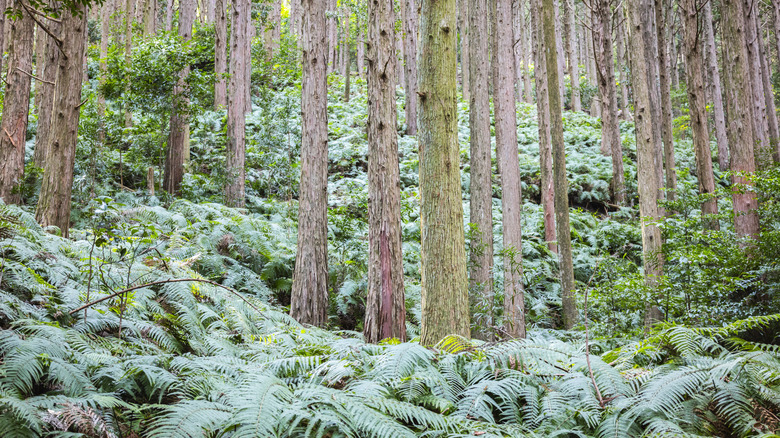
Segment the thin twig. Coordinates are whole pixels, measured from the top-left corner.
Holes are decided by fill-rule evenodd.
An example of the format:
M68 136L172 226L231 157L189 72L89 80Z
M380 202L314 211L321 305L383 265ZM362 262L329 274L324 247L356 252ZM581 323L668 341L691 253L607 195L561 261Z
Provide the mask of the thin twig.
M143 284L124 289L83 305L69 312L71 315L107 300L132 291L152 286L172 283L187 282L196 282L209 284L226 290L239 298L256 311L262 314L263 312L244 297L238 292L230 288L210 280L190 278L188 279L173 279L157 281Z
M34 79L41 82L48 84L55 85L54 82L48 81L38 77L29 72L26 71L18 67L16 67L16 71L17 70Z

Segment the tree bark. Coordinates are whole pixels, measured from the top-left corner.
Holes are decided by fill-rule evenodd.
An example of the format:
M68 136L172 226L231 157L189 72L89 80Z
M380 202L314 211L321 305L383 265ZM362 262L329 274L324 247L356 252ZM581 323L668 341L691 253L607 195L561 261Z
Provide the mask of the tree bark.
M336 70L337 30L337 17L336 19L337 0L327 0L327 13L326 17L327 23L327 41L328 47L327 56L328 68L327 73L329 74ZM302 1L304 8L306 4L305 0Z
M622 117L625 121L630 119L630 115L628 91L628 81L625 72L625 66L628 65L626 52L625 35L623 6L621 3L615 13L617 18L616 34L617 56L617 67L619 74L620 92L619 107Z
M60 52L55 40L39 28L39 38L36 44L41 44L43 49L39 53L41 57L36 60L38 67L37 75L42 80L36 80L36 103L38 115L36 139L33 160L34 164L38 167L42 167L50 145L49 136L51 126L54 96L55 83ZM59 33L59 24L52 20L44 20L48 30L55 34Z
M166 0L166 7L165 30L169 33L173 28L174 2L176 0Z
M760 34L760 27L757 38L758 46L758 52L761 68L761 74L763 94L766 108L769 131L770 152L775 163L780 162L780 128L778 125L777 113L771 81L771 76L768 64L763 38Z
M591 4L592 30L596 70L602 106L602 124L602 152L611 156L613 172L611 186L614 202L619 205L625 205L625 186L623 162L622 143L620 137L614 68L612 38L612 15L611 2L607 0L593 0Z
M23 10L19 0L11 0L8 8L22 13L21 17L11 21L10 45L8 60L8 68L0 128L0 196L6 204L19 204L21 200L20 190L24 175L25 144L28 124L33 51L34 35L34 22L28 13Z
M101 30L100 53L100 59L99 64L100 72L99 81L101 88L105 86L107 74L107 61L111 27L112 22L111 18L113 11L113 1L108 0L101 7ZM100 119L99 134L101 143L105 145L106 137L106 105L104 93L99 92L97 97L98 101L98 116Z
M544 57L544 40L540 23L538 0L534 0L531 4L531 23L533 38L533 57L535 69L534 74L536 88L540 159L540 173L541 179L540 184L541 200L543 207L543 217L545 236L545 240L551 252L557 253L557 239L555 207L555 197L553 179L553 169L548 91L548 82Z
M247 106L245 88L248 80L246 66L249 61L245 48L248 43L248 25L247 14L251 13L251 0L233 0L232 21L235 25L231 28L230 75L227 112L227 130L226 165L227 181L225 187L225 199L227 206L243 208L245 204L245 115Z
M228 48L227 33L228 26L227 3L228 0L216 0L216 5L215 12L216 16L215 29L215 72L217 79L215 83L215 100L214 105L216 111L227 106L227 83L226 79L227 69L227 52Z
M418 108L417 63L418 27L418 11L417 0L403 0L404 40L405 91L405 95L406 131L407 135L416 135L418 128L417 118Z
M752 91L753 121L754 134L756 145L754 149L755 163L758 169L766 168L772 161L772 148L769 136L769 124L766 104L764 93L758 44L759 37L756 26L757 5L751 0L743 0L743 4L745 37L748 56L747 60L749 67L748 72Z
M460 56L462 97L466 102L470 102L470 91L469 87L470 81L469 77L470 63L469 59L470 51L469 47L470 43L469 38L469 6L470 0L457 0L457 24L460 41Z
M54 101L50 137L50 145L44 164L42 182L36 214L36 220L43 226L57 226L61 231L64 238L69 234L72 186L81 102L81 95L83 72L83 60L87 19L86 9L85 5L77 5L75 14L64 8L60 16L60 37L63 51L59 57L55 84Z
M548 88L553 165L553 173L555 200L555 209L559 264L561 280L563 323L565 329L570 329L576 324L578 317L576 302L576 293L574 281L569 217L568 186L565 158L565 148L563 134L562 111L560 96L555 89ZM545 46L546 72L549 84L559 84L558 69L558 51L551 48L555 47L555 11L553 7L553 0L543 0L541 13Z
M266 20L266 24L263 31L265 50L266 48L266 58L269 62L279 50L281 34L281 0L273 0L270 6Z
M513 61L513 15L512 0L497 0L494 26L493 62L498 64L493 80L497 161L502 162L501 172L504 261L504 329L511 337L524 338L526 334L524 289L522 271L522 189L520 175L517 141L516 103L513 98L516 78Z
M158 10L157 0L146 0L144 8L143 24L144 28L144 35L148 35L147 36L156 34L157 30L157 8Z
M491 127L489 86L491 67L489 59L490 47L488 28L488 0L470 0L469 5L469 71L470 107L469 116L470 138L470 214L469 271L469 287L474 298L482 300L486 309L493 309L493 280L492 276L493 252ZM488 327L492 326L492 318L481 322Z
M189 99L184 92L184 80L190 72L187 66L179 75L179 80L173 92L174 107L171 114L170 125L170 131L164 171L163 189L173 195L179 195L184 173L184 165L189 157L189 128L187 110L189 103ZM189 41L192 37L192 28L195 17L195 7L194 0L181 0L179 17L178 34L184 41Z
M723 43L729 55L728 60L725 64L728 78L727 99L729 118L728 122L729 142L731 146L731 170L736 172L733 179L736 188L732 192L735 231L740 236L758 237L759 229L756 195L748 188L752 184L746 176L756 170L754 151L755 139L751 122L754 118L753 111L753 96L750 86L751 80L749 71L751 64L748 57L743 6L741 0L721 0L721 14L723 21Z
M524 16L523 6L522 0L514 0L512 4L514 51L518 101L523 101L527 103L532 103L530 79L530 75L528 71L527 60L528 47L526 39L527 28Z
M395 72L397 59L394 48L395 32L395 14L392 0L368 1L369 42L368 48L368 128L369 154L368 158L369 204L369 258L368 291L364 335L367 342L374 343L387 338L396 338L403 342L406 338L405 317L404 275L402 257L401 221L400 206L400 176L396 125L397 121L395 93L396 81Z
M660 94L660 110L661 126L664 149L664 157L666 176L666 197L670 200L676 200L677 180L672 125L672 118L671 88L669 69L669 54L666 33L666 0L654 0L654 4L656 23L656 39L657 45Z
M8 25L7 20L5 13L0 13L0 54L4 54L6 45L7 42L5 38L5 29ZM8 3L13 0L0 0L0 11L5 11L9 5ZM2 71L3 61L2 56L0 56L0 71Z
M365 77L365 47L366 43L364 36L364 27L366 26L358 21L356 24L358 29L356 47L356 61L358 72L358 76L362 78ZM359 19L359 13L355 16ZM416 75L415 78L416 81Z
M701 205L702 215L714 215L718 213L717 200L714 196L715 192L715 187L709 138L703 71L703 55L700 50L699 37L698 10L696 0L681 0L679 4L683 22L685 60L687 80L687 88L696 164L699 194L713 196ZM705 217L703 223L706 229L716 230L720 227L717 220Z
M302 0L303 15L302 30L303 67L302 86L302 132L297 251L293 281L291 304L291 316L302 323L323 327L327 324L328 293L327 284L327 178L328 156L327 85L327 72L328 50L326 20L327 0Z
M660 183L656 170L658 163L657 144L659 140L653 129L654 118L652 114L651 94L649 87L651 72L645 59L647 42L645 40L651 22L646 18L652 7L649 0L638 0L627 3L630 33L629 40L630 50L633 55L631 66L633 83L637 152L637 172L642 235L645 282L653 289L662 273L661 234L656 222L662 215L658 206ZM649 326L656 322L652 319L654 306L651 300L647 300L645 312L645 325Z
M719 71L713 26L712 6L710 1L704 3L703 9L704 13L702 23L704 27L704 38L707 67L708 65L710 95L712 96L713 106L713 117L715 128L716 138L718 149L718 157L719 167L721 171L725 171L729 169L729 145L726 127L726 121L723 100L723 95L721 89L721 79Z
M574 0L563 0L564 4L564 33L566 37L565 42L565 49L568 68L568 73L570 77L571 91L571 106L572 110L577 112L581 111L580 83L579 82L579 61L573 48L574 41L576 37L574 22L574 18L576 14L576 10L574 4Z
M421 212L421 250L422 306L421 345L432 345L451 334L469 337L470 329L462 199L457 132L456 53L456 23L455 0L421 0L419 64L420 113L419 118L419 145Z
M289 23L291 34L300 39L301 35L302 27L302 5L301 0L289 0Z

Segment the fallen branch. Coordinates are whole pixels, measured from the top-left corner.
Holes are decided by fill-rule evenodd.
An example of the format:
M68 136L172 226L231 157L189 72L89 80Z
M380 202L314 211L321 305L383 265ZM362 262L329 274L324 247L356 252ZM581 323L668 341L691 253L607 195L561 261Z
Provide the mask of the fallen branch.
M256 311L262 315L262 311L250 302L238 292L230 288L210 280L190 278L188 279L173 279L157 281L143 284L124 289L83 305L68 312L72 315L82 310L84 310L94 305L138 289L140 289L152 286L172 283L187 282L196 282L209 284L226 290L239 298Z

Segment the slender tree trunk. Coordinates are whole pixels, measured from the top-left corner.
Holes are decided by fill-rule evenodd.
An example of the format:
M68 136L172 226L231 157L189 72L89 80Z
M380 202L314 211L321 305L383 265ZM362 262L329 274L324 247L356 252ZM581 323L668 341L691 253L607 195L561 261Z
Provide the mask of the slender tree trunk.
M350 26L350 20L351 12L348 7L342 6L341 40L339 46L339 60L340 72L345 79L345 82L347 79L347 65L349 61Z
M611 156L612 160L613 173L611 186L614 202L619 205L625 205L625 185L623 163L622 143L620 138L614 69L612 39L612 13L610 0L593 0L591 4L591 17L593 41L597 76L602 105L602 152Z
M289 23L291 34L298 38L302 37L301 36L302 20L302 0L289 0Z
M245 74L246 79L243 84L244 86L244 92L246 96L244 112L246 113L250 113L252 109L251 78L252 69L251 58L252 42L257 35L257 29L255 21L252 20L251 11L254 3L250 2L249 9L250 12L244 15L245 24L242 25L246 31L245 39L247 43L243 45L244 52L243 55L246 61L244 64ZM188 153L186 157L190 157Z
M654 4L656 23L656 36L658 56L658 62L660 93L661 125L664 148L664 158L666 174L666 197L670 200L676 200L677 180L672 125L672 110L669 68L669 57L666 33L666 0L654 0Z
M579 61L576 53L573 49L576 36L574 22L574 18L576 14L576 10L574 4L574 0L563 0L564 4L564 33L566 37L565 44L566 57L568 65L568 71L571 83L571 107L573 111L581 112L580 82L579 84Z
M683 22L685 57L688 97L695 155L696 159L696 169L700 194L712 196L701 207L703 215L714 215L718 213L717 200L714 196L715 192L715 187L710 147L703 73L703 55L698 44L699 40L698 10L696 0L681 0L679 4ZM707 229L719 229L718 220L710 218L705 218L703 223Z
M373 343L388 338L397 338L403 342L406 338L405 317L404 276L402 254L400 199L400 176L396 127L395 72L396 54L393 48L395 37L395 14L392 0L368 1L369 30L368 57L368 90L369 188L369 260L368 291L364 329L365 341Z
M100 70L99 81L101 88L105 86L107 74L107 62L111 25L111 18L113 11L113 1L109 0L104 3L101 8L101 33L100 56L99 66ZM99 135L102 144L106 143L106 104L104 95L101 91L97 96L98 100L98 116L100 119Z
M351 93L351 56L348 44L346 51L346 55L347 59L345 65L345 74L344 99L345 103L350 101Z
M216 110L227 107L227 83L226 79L227 69L227 50L228 46L227 35L228 24L227 5L227 0L216 0L216 7L215 12L216 16L215 31L216 36L215 53L215 72L217 79L215 83L215 99L214 106Z
M421 345L434 345L450 333L468 338L470 331L467 276L457 128L456 59L456 23L455 0L421 0L419 64L420 113L419 118L419 153L421 208L421 249L422 307Z
M754 136L757 143L754 149L755 163L758 169L763 169L772 163L772 148L769 136L769 122L764 94L758 43L759 38L756 26L757 5L751 0L743 0L745 39L748 52L748 57L750 81L753 97L752 101L753 109L753 122Z
M461 80L462 96L463 100L470 102L470 91L469 87L470 83L469 75L470 71L470 62L469 57L470 53L469 28L469 6L470 0L457 0L457 24L460 41Z
M702 22L704 34L704 38L706 57L710 80L709 82L710 92L713 102L713 115L718 151L718 159L720 170L725 171L729 169L729 145L726 127L726 121L723 100L723 95L721 89L721 80L718 65L713 26L712 5L709 1L704 3L703 10L704 14Z
M513 61L513 15L512 0L497 0L493 44L494 51L493 62L498 64L493 80L497 160L502 163L501 183L502 193L504 264L504 328L511 337L524 338L526 333L524 291L522 271L522 194L517 143L517 125L515 103L513 96L516 78Z
M81 102L81 95L83 72L83 57L87 21L86 6L77 4L75 13L71 13L67 8L63 8L60 17L60 36L63 52L59 55L54 95L55 97L50 136L50 145L44 164L42 182L36 214L36 220L43 226L57 226L66 238L69 232L72 186Z
M188 161L189 149L189 125L187 119L187 109L189 105L189 100L184 93L184 80L189 73L189 67L186 67L179 75L179 82L174 88L174 99L175 105L171 115L170 124L170 131L165 164L163 186L164 190L175 195L179 194L184 172L184 163ZM195 17L195 5L193 0L181 0L180 7L178 34L184 41L189 41L192 37L192 28Z
M6 42L5 35L5 29L8 25L7 20L5 13L0 13L0 55L4 54L7 41ZM5 11L9 5L9 3L12 3L12 0L0 0L0 11ZM0 56L0 71L2 71L3 63L3 56ZM0 88L2 85L0 82Z
M735 231L740 236L757 237L759 230L756 195L750 189L751 181L740 172L751 173L756 170L754 151L755 140L751 122L754 118L752 101L753 95L749 86L751 80L749 71L751 64L748 56L743 5L741 0L721 0L721 14L723 21L723 43L729 55L728 62L725 63L729 86L726 87L729 118L728 122L729 142L731 146L731 170L737 173L732 177L737 189L732 191Z
M663 190L665 177L664 170L664 152L661 112L661 98L658 77L659 73L657 37L654 8L654 0L648 0L649 4L641 6L640 12L645 24L642 28L641 40L644 44L643 53L636 55L638 60L644 61L646 65L646 75L648 91L650 116L652 120L651 128L653 132L655 152L654 158L655 164L653 168L656 173L658 184L658 199L665 199L665 194ZM637 76L632 74L633 79L637 81ZM637 35L632 35L631 38L637 38ZM661 209L662 215L666 214Z
M291 304L291 316L301 323L322 326L327 324L328 293L327 284L327 173L328 161L327 80L327 68L328 50L326 20L327 0L302 0L303 18L301 39L303 52L301 172L299 198L297 253L293 280ZM394 126L387 128L394 130Z
M39 66L37 74L41 80L36 80L36 96L38 116L36 139L33 161L37 167L42 167L50 145L49 137L51 126L54 99L55 83L60 52L56 42L44 32L40 31L40 38L38 42L43 48L40 53L43 57L36 59ZM59 33L59 25L56 21L46 20L46 27L54 34Z
M125 61L125 68L128 69L127 76L129 79L129 71L132 60L132 49L133 31L132 26L134 14L135 2L134 0L126 0L125 3L124 37ZM125 101L124 116L124 127L129 128L132 124L132 114L129 109L129 103ZM125 85L125 92L129 93L130 84L126 82Z
M166 7L165 30L168 32L172 31L173 27L174 4L175 0L166 0ZM227 0L222 0L225 1Z
M398 84L406 84L405 70L404 61L404 56L405 48L404 50L403 32L396 32L396 54L397 60L396 65ZM403 27L403 21L399 24Z
M662 273L661 240L660 228L654 223L662 217L658 206L660 183L656 170L657 162L657 144L659 140L653 130L654 117L652 115L651 93L649 87L651 72L645 59L647 42L645 41L651 21L647 19L652 7L651 0L638 0L627 3L629 19L630 37L629 35L630 50L633 54L631 66L633 84L637 150L637 172L642 234L644 271L647 284L654 289ZM654 306L651 299L646 304L645 326L654 324Z
M568 187L565 158L565 148L563 134L562 111L560 96L555 89L548 89L553 162L553 174L555 198L555 209L559 264L561 279L563 322L565 329L570 329L576 324L578 317L574 279L569 218ZM555 46L555 11L553 7L553 0L542 0L542 25L544 37L548 84L559 84L558 69L558 51L549 49Z
M774 98L771 81L771 76L768 64L763 38L760 34L760 28L757 39L758 45L758 52L761 68L761 74L763 94L767 113L767 118L769 130L769 139L772 158L775 163L780 162L780 127L778 127L777 111Z
M143 21L144 29L144 35L152 35L156 34L157 30L157 8L158 10L157 0L146 0L145 4Z
M533 45L534 75L536 87L540 155L541 191L541 199L543 210L545 237L548 247L553 253L557 253L557 239L555 207L555 197L553 179L553 168L548 94L548 82L544 57L544 41L540 24L538 0L533 0L531 4L531 23L533 38Z
M409 135L416 135L418 128L417 122L418 112L417 60L418 30L418 12L417 0L403 0L404 40L405 89L405 103L406 121L407 127L405 132Z
M337 17L336 19L337 0L327 0L327 13L326 17L327 23L327 45L328 43L327 60L328 66L327 73L329 74L335 71L336 65L337 32ZM305 0L302 0L302 4L306 5Z
M263 31L264 41L264 46L266 50L266 58L269 62L275 55L279 49L281 33L281 0L273 0L269 11L266 20L267 21Z
M249 61L243 48L248 44L248 21L246 15L250 14L251 0L233 0L232 23L236 23L231 30L231 38L230 75L227 112L227 148L226 165L227 181L225 187L225 201L228 206L243 208L245 204L245 114L247 106L245 88L248 80L246 65Z
M34 22L28 13L24 12L18 0L11 0L8 5L11 10L21 13L21 17L11 21L10 45L8 60L8 68L0 128L0 196L6 204L18 204L22 201L19 189L23 181L24 169L25 147L29 111L34 35Z
M356 50L357 65L358 71L358 76L362 78L365 76L365 47L366 43L364 36L364 27L366 26L358 21L356 24L358 29L357 37ZM359 14L356 16L359 17Z
M205 0L205 19L206 23L211 24L215 23L216 17L216 0Z
M525 21L522 0L514 0L512 4L513 20L513 25L514 51L517 88L518 101L523 101L527 103L532 103L530 79L530 75L528 71L527 60L528 45L526 39L527 26Z
M560 101L562 110L565 109L566 92L565 87L565 54L562 35L563 31L561 16L560 0L553 0L555 33L554 36L556 45L558 69L559 87Z
M488 0L469 0L469 25L468 32L470 36L469 47L469 87L471 95L469 116L470 138L470 165L471 169L470 196L470 220L471 224L469 248L469 269L470 289L474 297L482 300L486 309L493 309L493 285L492 270L493 262L492 177L490 99L489 95L490 67L489 57L490 49L488 26ZM492 327L492 320L483 321L485 326Z
M627 65L626 52L625 35L623 5L621 4L616 11L617 23L616 34L617 56L617 66L619 74L619 80L621 93L620 94L619 107L623 120L629 120L630 116L628 92L628 81L625 72L625 66Z

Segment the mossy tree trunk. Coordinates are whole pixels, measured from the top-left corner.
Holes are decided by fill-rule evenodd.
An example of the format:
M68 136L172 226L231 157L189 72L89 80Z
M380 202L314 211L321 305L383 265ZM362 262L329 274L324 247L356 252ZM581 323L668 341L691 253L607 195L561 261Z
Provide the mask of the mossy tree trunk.
M327 182L328 150L327 89L327 72L328 50L326 20L327 0L302 0L303 18L301 39L303 52L302 101L302 133L297 249L291 300L291 316L302 323L325 327L327 321L328 296L327 281Z
M400 175L396 126L397 118L395 94L397 57L394 49L395 35L395 14L392 0L368 1L368 130L369 236L368 291L364 329L365 341L374 343L387 338L397 338L402 341L406 340L404 282L402 251L400 202Z
M421 0L421 9L419 62L418 68L420 93L419 140L421 210L421 246L422 312L421 345L433 345L451 333L468 338L470 330L468 295L459 154L457 135L456 52L456 25L455 0Z

